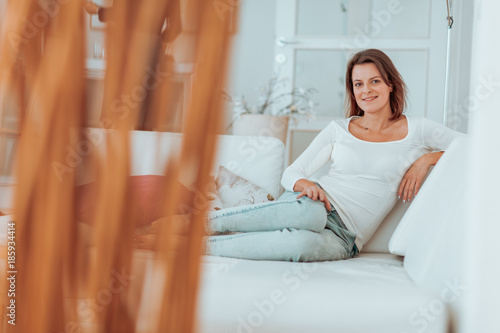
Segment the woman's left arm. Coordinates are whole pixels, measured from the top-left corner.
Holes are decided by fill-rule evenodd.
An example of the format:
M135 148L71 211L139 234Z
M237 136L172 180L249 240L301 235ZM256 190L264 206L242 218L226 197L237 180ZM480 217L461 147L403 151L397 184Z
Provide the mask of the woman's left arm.
M430 167L436 164L441 157L444 152L442 151L438 152L428 153L423 155L413 163L413 164L408 170L402 180L398 192L398 198L402 198L404 203L406 202L410 202L414 195L416 196L425 177Z

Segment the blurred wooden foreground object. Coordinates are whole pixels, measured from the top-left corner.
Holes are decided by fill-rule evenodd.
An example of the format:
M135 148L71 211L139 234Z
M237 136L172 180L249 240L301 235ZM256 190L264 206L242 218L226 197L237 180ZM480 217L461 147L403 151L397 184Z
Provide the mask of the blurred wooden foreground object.
M86 80L84 71L86 41L84 20L88 19L80 0L25 0L7 2L1 37L1 66L3 85L9 87L20 119L20 136L16 158L16 172L17 184L14 205L14 217L16 224L16 265L15 326L7 323L3 312L3 327L5 332L120 332L193 332L195 328L195 314L203 225L203 209L187 216L184 229L172 232L168 219L172 218L181 189L174 180L189 179L198 187L206 183L216 147L214 134L219 132L222 115L218 87L224 84L228 44L228 33L235 6L217 7L212 1L192 0L114 0L110 23L105 30L107 56L103 108L100 126L107 133L106 156L90 166L80 162L93 146L82 130L86 125ZM134 226L132 222L137 211L129 193L130 148L129 131L144 119L142 103L123 103L123 95L150 89L146 117L153 127L170 119L169 110L160 108L170 96L170 84L144 85L152 71L158 76L162 75L163 50L148 39L147 32L154 30L154 18L159 14L177 11L182 15L170 17L167 26L188 35L190 43L186 49L191 51L195 69L189 104L184 118L182 151L176 160L169 161L165 172L164 218L168 221L157 235L157 246L154 254L155 278L162 282L159 288L146 295L137 292L141 277L127 279L134 270ZM92 246L88 249L75 217L75 191L78 177L91 173L99 180L98 201L92 226ZM150 299L155 309L148 314L146 324L137 325L137 306L143 299ZM82 300L95 300L91 308L82 306ZM1 294L3 303L7 305L4 282ZM135 308L130 308L129 299L134 299Z

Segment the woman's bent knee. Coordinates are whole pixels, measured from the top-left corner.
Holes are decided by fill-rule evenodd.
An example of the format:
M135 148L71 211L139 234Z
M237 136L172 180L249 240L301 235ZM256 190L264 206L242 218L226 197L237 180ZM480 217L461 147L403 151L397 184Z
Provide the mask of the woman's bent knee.
M304 229L316 232L320 232L325 229L327 221L327 212L323 202L319 201L315 201L311 199L307 198L301 198L298 204L304 205L304 212L300 216L303 225L302 229Z

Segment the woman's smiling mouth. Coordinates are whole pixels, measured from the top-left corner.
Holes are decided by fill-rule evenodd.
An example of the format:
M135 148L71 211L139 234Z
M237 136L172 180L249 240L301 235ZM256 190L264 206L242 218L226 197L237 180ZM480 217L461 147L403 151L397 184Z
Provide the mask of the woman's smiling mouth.
M368 102L375 100L378 96L372 96L374 97L370 97L363 99L363 101Z

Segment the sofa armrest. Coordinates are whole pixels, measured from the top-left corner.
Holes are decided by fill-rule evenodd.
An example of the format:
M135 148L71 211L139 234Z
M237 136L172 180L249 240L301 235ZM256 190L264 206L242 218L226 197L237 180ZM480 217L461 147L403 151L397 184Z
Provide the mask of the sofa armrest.
M468 143L466 138L459 138L453 142L437 164L404 216L390 240L389 249L393 253L405 256L404 263L405 268L412 279L417 285L427 287L437 292L441 290L445 281L454 281L462 276L461 266L464 256L463 249L466 238L465 229L464 207L467 205L465 191L466 184L463 180L463 176L467 171L467 157Z

